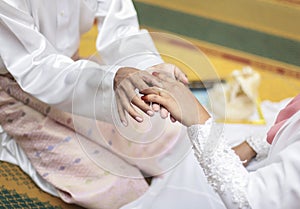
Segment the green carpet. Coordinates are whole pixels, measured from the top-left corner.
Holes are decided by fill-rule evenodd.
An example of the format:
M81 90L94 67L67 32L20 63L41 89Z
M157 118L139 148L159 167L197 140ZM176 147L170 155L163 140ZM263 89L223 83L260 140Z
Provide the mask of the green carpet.
M226 23L178 11L171 10L163 7L147 4L140 2L134 2L138 13L139 19L141 24L152 28L156 28L192 38L208 42L230 48L256 55L294 65L300 66L300 42L293 40L249 29L246 27L240 27Z

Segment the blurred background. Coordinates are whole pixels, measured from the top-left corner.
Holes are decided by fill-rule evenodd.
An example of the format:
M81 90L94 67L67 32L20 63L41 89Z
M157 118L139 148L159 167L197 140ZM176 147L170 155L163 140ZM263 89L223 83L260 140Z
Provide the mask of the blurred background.
M277 101L297 95L300 91L300 0L294 0L183 0L133 0L138 14L141 27L148 29L151 32L162 32L179 36L190 42L201 50L208 58L214 66L221 79L226 79L233 70L249 66L260 73L262 80L259 89L260 100L266 100ZM154 38L157 48L161 51L169 50L176 54L178 59L184 58L188 57L189 61L187 64L193 66L193 71L201 72L201 63L196 54L194 49L184 44L186 41L176 41L158 37ZM94 40L96 37L96 28L93 28L91 31L83 36L80 51L81 56L87 56L95 51ZM186 72L190 80L198 80L190 70L181 65L180 67ZM202 79L210 79L210 75L203 75Z

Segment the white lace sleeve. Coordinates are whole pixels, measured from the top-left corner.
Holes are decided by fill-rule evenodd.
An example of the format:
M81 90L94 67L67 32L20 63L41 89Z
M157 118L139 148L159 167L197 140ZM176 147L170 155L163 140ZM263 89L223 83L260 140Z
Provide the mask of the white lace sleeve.
M220 196L228 208L250 208L248 200L247 201L246 187L248 183L249 175L248 171L244 167L238 156L234 152L225 142L222 133L213 121L213 119L209 119L204 125L193 125L188 128L188 133L193 146L194 153L198 161L203 169L209 183Z
M253 150L257 153L255 159L257 160L261 160L267 157L270 147L270 145L265 138L249 136L246 140L246 141Z

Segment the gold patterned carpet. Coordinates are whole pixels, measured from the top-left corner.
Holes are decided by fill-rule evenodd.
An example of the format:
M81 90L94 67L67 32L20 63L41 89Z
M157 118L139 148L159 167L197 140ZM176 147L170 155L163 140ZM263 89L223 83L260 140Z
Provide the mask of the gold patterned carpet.
M80 209L80 207L73 205L67 204L62 201L58 198L52 196L40 190L26 174L17 166L4 162L0 162L0 208L11 209L26 209L30 208L35 209L58 209L62 208L67 209Z

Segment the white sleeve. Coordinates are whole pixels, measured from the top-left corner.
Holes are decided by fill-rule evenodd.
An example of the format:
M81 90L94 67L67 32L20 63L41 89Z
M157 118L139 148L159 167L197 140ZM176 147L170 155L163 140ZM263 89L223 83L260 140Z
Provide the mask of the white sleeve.
M270 145L267 141L265 137L256 137L248 136L250 137L246 138L246 141L252 149L256 152L256 156L255 159L257 160L261 160L266 158L270 149Z
M37 98L46 103L51 104L60 109L65 111L72 112L89 117L95 117L100 120L111 121L111 113L113 89L113 79L118 66L101 66L88 60L74 61L68 57L58 53L45 37L38 31L31 16L28 8L26 8L26 4L20 4L27 1L20 1L17 6L4 1L0 1L0 55L7 69L14 77L22 89Z
M163 62L158 52L148 31L140 29L135 8L131 0L114 0L110 1L98 0L98 10L96 15L97 17L98 27L99 33L97 39L97 48L104 63L111 65L119 65L141 69L145 69L152 66Z
M247 189L249 202L253 208L266 208L279 209L283 208L296 209L300 208L300 164L299 149L300 151L300 111L299 111L289 118L277 133L273 140L269 154L264 167L259 168L255 172L251 172L250 175Z
M226 143L222 134L215 125L215 124L211 118L203 125L194 125L188 128L188 133L193 146L194 153L204 172L207 178L208 182L221 197L227 207L232 209L237 208L250 208L249 203L247 199L246 188L249 176L248 171L244 167L238 156L234 152Z
M227 145L221 132L218 131L218 127L213 122L211 118L203 125L195 125L188 128L188 133L193 145L194 152L197 159L204 171L209 183L215 190L219 194L227 208L272 208L276 209L285 208L299 208L300 190L300 179L299 175L300 171L300 160L299 156L300 144L300 133L295 131L299 125L292 127L293 131L292 139L294 142L286 147L289 139L285 137L283 142L285 148L276 151L278 152L271 162L268 156L269 163L253 172L249 172L245 169L240 160L233 150Z

